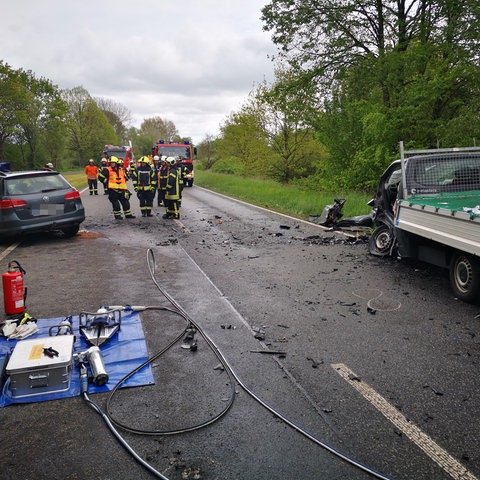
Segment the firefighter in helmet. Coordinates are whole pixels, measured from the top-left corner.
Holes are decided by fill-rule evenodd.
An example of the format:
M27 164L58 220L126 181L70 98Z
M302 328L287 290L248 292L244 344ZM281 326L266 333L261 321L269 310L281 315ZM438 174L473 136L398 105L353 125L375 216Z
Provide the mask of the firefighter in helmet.
M112 156L109 161L107 184L109 200L112 204L114 217L117 220L122 220L122 208L125 218L135 218L131 211L129 199L130 195L127 185L127 180L128 178L123 166L123 161L114 156Z
M157 188L158 192L157 201L157 206L162 206L164 205L166 189L169 166L166 161L167 157L166 156L162 156L159 162L159 166L157 176Z
M102 183L104 190L104 195L108 195L108 162L107 158L102 158L101 161L101 165L98 171L98 180Z
M98 168L95 164L93 159L90 159L84 170L87 177L88 186L90 195L98 195L98 172L99 174Z
M166 162L168 163L169 167L166 184L166 187L164 201L166 209L166 213L162 217L166 219L180 219L179 206L180 191L179 180L179 172L176 165L176 161L175 157L167 157Z
M179 173L179 207L181 207L182 198L182 194L184 187L185 183L185 179L188 172L188 169L179 156L177 156L176 159L176 163L177 169Z
M132 182L140 203L140 209L143 217L151 217L156 184L156 178L154 169L151 166L148 157L144 156L138 160L138 166L132 173Z

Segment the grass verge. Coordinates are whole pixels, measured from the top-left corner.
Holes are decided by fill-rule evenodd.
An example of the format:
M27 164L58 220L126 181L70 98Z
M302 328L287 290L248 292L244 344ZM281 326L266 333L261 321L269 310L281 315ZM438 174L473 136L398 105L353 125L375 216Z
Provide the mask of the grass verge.
M83 171L81 172L76 172L62 173L62 175L71 185L80 190L87 186L87 182L85 173Z
M294 185L284 185L273 181L249 178L195 169L195 184L212 190L256 205L301 218L306 219L310 216L320 215L326 205L332 204L335 197L346 198L347 200L343 209L344 217L359 215L369 213L371 209L367 204L371 196L355 192L329 192L308 190Z

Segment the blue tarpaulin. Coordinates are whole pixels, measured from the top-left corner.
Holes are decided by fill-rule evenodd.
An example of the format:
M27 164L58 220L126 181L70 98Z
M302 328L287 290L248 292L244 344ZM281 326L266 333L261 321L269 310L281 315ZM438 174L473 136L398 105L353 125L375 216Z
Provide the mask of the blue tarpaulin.
M122 313L121 328L108 343L100 347L105 367L109 377L108 383L100 387L94 384L89 384L89 393L105 392L113 389L116 384L126 375L148 359L148 353L144 333L139 314L134 312ZM0 398L0 408L15 403L27 403L38 402L70 397L80 395L79 368L73 364L70 387L67 391L36 395L20 398L13 398L9 386L10 382L8 378L3 387ZM154 379L150 365L147 365L124 383L121 387L133 387L154 384ZM37 324L39 331L27 339L49 336L50 327L60 324L64 319L59 317L52 319L38 319ZM75 337L74 348L74 353L79 353L87 350L90 346L79 332L79 317L73 317L73 328ZM0 358L12 352L18 340L8 340L4 337L0 337Z

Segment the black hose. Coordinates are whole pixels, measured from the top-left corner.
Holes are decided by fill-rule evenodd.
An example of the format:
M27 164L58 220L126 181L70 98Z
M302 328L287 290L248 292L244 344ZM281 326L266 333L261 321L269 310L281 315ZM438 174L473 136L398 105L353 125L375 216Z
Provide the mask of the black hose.
M152 430L138 429L127 425L116 419L111 412L111 403L118 389L131 377L147 365L153 362L167 351L181 339L191 324L190 320L186 317L183 311L179 311L163 307L145 307L145 310L166 310L178 314L187 321L187 325L184 331L165 347L160 351L123 377L115 386L111 391L106 401L106 413L111 422L124 430L134 434L151 435L171 435L189 432L203 428L213 423L226 414L234 402L235 394L235 380L229 371L222 357L214 350L215 354L229 375L230 378L231 392L229 400L226 405L218 414L202 423L179 429L169 430ZM207 341L203 332L197 328L202 337Z
M374 470L324 442L319 439L286 417L277 410L268 404L251 390L236 373L216 345L200 327L165 290L160 286L155 278L155 261L153 251L148 248L147 255L147 261L153 282L174 308L170 309L165 307L146 307L142 310L166 310L180 315L186 320L187 324L184 331L159 352L122 378L115 386L108 396L106 403L106 413L96 404L89 399L87 392L83 392L83 397L92 408L100 414L113 434L126 450L146 469L159 478L165 480L169 480L146 462L129 446L116 429L114 425L132 433L147 435L167 435L181 433L202 428L213 423L226 413L233 404L235 393L235 381L248 394L270 412L285 423L310 440L351 465L377 478L384 480L392 480L392 479ZM109 410L112 399L117 391L125 381L147 365L163 354L182 338L187 330L191 325L195 327L220 361L225 370L229 376L232 390L232 394L227 406L215 417L201 424L181 429L164 431L147 431L130 427L115 419Z
M86 402L100 415L107 425L110 430L116 438L121 444L135 459L139 463L147 470L158 478L165 480L170 480L155 469L148 463L141 458L125 440L116 429L108 417L97 404L90 399L87 392L83 392L83 397Z
M392 480L392 478L374 470L324 442L314 436L286 417L277 410L269 405L252 391L241 379L235 372L216 345L210 338L190 316L182 308L168 293L168 292L159 285L154 276L154 266L155 264L153 251L148 248L147 255L147 260L152 279L157 287L160 291L174 307L174 309L179 311L185 319L195 326L210 347L216 354L224 366L227 373L233 377L240 386L255 400L278 418L315 443L350 464L377 478L384 480ZM152 265L149 258L151 256Z

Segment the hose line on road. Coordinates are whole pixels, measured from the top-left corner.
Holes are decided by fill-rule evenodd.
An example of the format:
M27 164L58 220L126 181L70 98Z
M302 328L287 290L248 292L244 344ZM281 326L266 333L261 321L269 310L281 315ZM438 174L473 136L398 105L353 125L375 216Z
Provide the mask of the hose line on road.
M181 333L164 348L119 380L110 393L106 402L106 413L111 422L122 429L131 433L145 435L172 435L189 432L203 428L213 423L226 414L234 402L235 394L235 379L232 374L228 371L227 366L224 362L223 358L214 352L221 363L225 371L229 374L230 380L230 397L224 408L216 415L201 423L187 427L169 430L148 430L135 428L123 423L114 417L111 411L111 403L118 389L130 378L146 366L156 360L182 339L189 328L193 323L184 315L182 311L164 307L147 306L143 307L133 307L136 311L157 310L169 311L179 315L187 321L187 325ZM201 330L197 328L198 332L205 338L204 334Z
M129 307L109 307L113 308L123 308L127 311L164 310L180 315L188 323L183 332L160 351L151 357L120 380L115 386L107 398L105 412L89 398L87 392L83 392L84 400L96 411L100 414L110 430L126 450L146 469L161 480L169 480L163 475L139 456L123 438L116 429L115 425L128 432L143 435L171 435L200 429L215 422L227 412L234 403L236 383L257 402L282 421L307 438L349 464L376 478L384 480L392 480L392 479L372 469L319 439L291 420L286 417L256 394L242 381L214 342L177 302L158 282L155 277L155 259L152 249L147 250L147 263L152 280L158 289L174 308L149 306ZM230 379L231 395L229 402L221 412L212 418L200 424L180 429L160 431L150 431L131 427L114 418L111 412L111 403L118 389L133 375L162 355L181 339L192 325L196 329L219 360Z
M162 480L170 480L159 472L151 465L140 457L133 449L125 440L116 429L110 420L107 414L103 412L99 405L98 405L90 399L87 392L83 392L83 397L86 402L100 415L107 425L110 430L116 438L121 444L134 458L138 462L147 470L158 478Z
M196 328L219 359L230 377L235 379L239 386L256 401L282 421L321 447L350 464L377 478L384 480L392 480L392 478L374 470L324 442L317 438L313 435L294 422L290 420L273 407L268 404L251 390L241 379L213 341L189 315L175 300L158 282L155 277L155 260L153 251L148 248L147 255L147 261L150 274L153 281L159 290L172 305L177 312L191 324Z

